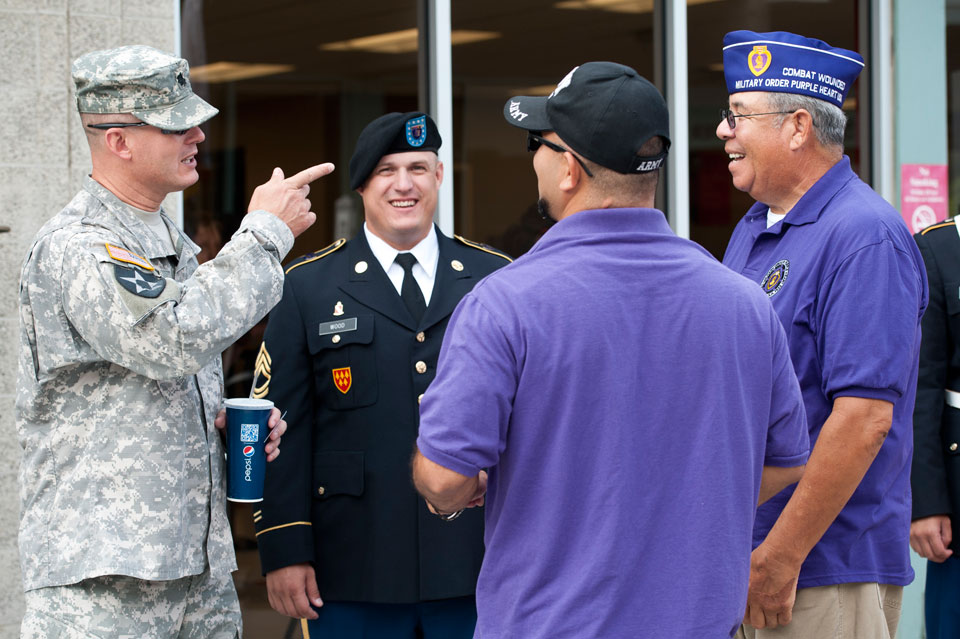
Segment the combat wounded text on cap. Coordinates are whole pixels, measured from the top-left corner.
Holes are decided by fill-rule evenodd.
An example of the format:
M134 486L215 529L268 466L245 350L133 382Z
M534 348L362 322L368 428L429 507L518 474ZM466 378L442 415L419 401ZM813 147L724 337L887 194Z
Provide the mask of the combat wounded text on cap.
M189 80L189 67L187 61L156 49L141 45L133 45L106 50L94 51L78 58L73 62L72 75L76 89L76 97L79 112L100 114L129 113L141 121L164 130L182 130L197 126L216 115L218 111L194 93Z
M405 113L391 112L371 121L360 133L349 165L350 189L355 190L363 185L382 157L388 154L421 151L437 151L443 143L436 124L430 116L421 112L411 112Z
M856 52L831 46L825 42L786 32L759 33L741 30L725 34L723 41L723 62L728 94L750 91L777 92L796 94L817 98L841 108L850 88L864 67L863 58Z
M508 123L529 131L553 131L577 153L599 165L623 174L648 172L661 168L670 147L668 107L656 87L629 67L611 62L588 62L575 68L566 75L549 96L517 96L508 100L504 107L504 116ZM664 142L664 152L653 156L638 156L639 149L654 136L660 136Z

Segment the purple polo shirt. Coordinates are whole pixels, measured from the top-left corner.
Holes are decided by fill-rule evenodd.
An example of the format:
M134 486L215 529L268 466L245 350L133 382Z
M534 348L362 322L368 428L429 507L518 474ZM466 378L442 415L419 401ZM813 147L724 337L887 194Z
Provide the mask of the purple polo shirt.
M928 298L925 272L918 248L897 212L853 173L846 155L807 192L782 221L766 229L767 204L755 203L736 227L723 260L726 265L758 283L769 296L786 331L790 352L803 393L811 440L814 444L835 398L845 396L885 400L894 403L893 425L877 456L854 495L803 564L798 587L860 582L906 585L914 579L909 559L910 493L910 466L912 454L912 417L917 379L921 317ZM754 535L754 546L763 541L794 490L790 487L759 508Z
M754 284L725 268L693 242L674 236L660 211L649 209L609 209L575 213L550 229L526 255L483 280L459 303L446 333L435 379L423 399L418 447L428 459L469 477L489 468L485 536L486 552L477 587L478 622L476 636L485 639L581 639L617 637L731 637L745 609L752 527L763 465L796 466L805 462L809 446L799 386L789 361L785 336L765 295Z

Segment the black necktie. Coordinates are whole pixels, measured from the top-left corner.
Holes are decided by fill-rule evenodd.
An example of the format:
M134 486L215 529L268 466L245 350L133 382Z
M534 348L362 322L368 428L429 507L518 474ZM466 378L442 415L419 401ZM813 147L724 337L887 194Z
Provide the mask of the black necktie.
M426 308L426 304L421 290L413 275L412 269L413 265L417 263L416 257L410 253L399 253L394 260L401 266L404 271L404 276L401 287L400 296L411 314L417 323L419 323Z

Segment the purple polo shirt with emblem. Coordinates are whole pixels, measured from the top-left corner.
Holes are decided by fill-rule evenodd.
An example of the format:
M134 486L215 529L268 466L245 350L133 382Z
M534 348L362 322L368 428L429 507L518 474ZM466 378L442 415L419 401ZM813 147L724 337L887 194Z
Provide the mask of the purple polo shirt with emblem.
M796 466L806 462L809 443L799 386L789 361L785 335L765 295L752 283L722 266L700 247L673 234L661 212L653 209L612 209L578 212L552 227L525 256L481 281L459 304L445 335L436 378L422 400L418 449L432 461L469 477L489 468L485 536L486 552L477 587L478 638L577 639L620 637L691 637L713 639L732 636L745 610L751 536L762 465Z
M847 396L885 400L894 404L892 427L873 464L846 506L807 558L800 573L799 588L862 581L906 586L914 579L909 559L910 495L910 468L912 453L912 416L917 380L921 317L928 299L925 270L917 247L898 212L853 173L846 155L811 188L781 221L766 229L767 204L756 203L737 225L722 262L756 282L770 297L786 331L791 356L803 392L811 440L814 444L836 398ZM759 508L754 534L754 546L761 544L794 490L791 486Z

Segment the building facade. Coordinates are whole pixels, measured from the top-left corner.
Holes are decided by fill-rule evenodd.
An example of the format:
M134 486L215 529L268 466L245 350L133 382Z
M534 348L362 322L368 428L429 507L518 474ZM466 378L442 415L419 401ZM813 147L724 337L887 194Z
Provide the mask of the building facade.
M291 258L356 232L363 216L358 195L349 191L347 165L359 130L384 111L429 110L441 128L446 177L437 218L442 228L520 254L544 230L535 212L536 184L523 135L502 122L501 107L510 95L548 93L572 67L587 60L612 60L632 66L659 86L671 106L673 145L658 201L676 231L720 256L736 221L749 205L749 197L732 189L721 144L713 134L727 99L721 63L722 34L735 29L796 31L863 54L868 66L843 106L850 119L846 148L858 173L897 206L923 223L954 213L960 196L960 163L947 161L960 151L960 0L520 0L485 2L442 0L373 0L345 4L307 0L0 0L0 198L6 204L0 216L0 252L0 364L9 381L0 391L0 436L16 441L13 418L18 335L16 299L20 263L35 231L71 198L91 165L71 94L70 62L92 49L139 43L181 53L191 61L193 87L222 112L204 127L207 137L200 154L201 182L167 202L196 241L213 255L237 225L253 187L267 179L274 165L291 172L321 161L335 161L339 171L315 184L311 196L319 223L298 239ZM9 445L0 454L0 549L0 639L16 638L23 607L16 542L18 445ZM258 568L249 511L232 512L241 567L237 574L248 637L282 636L289 622L268 609ZM258 336L254 333L226 353L229 393L245 395ZM918 580L907 592L900 638L920 639L923 562L917 560Z

